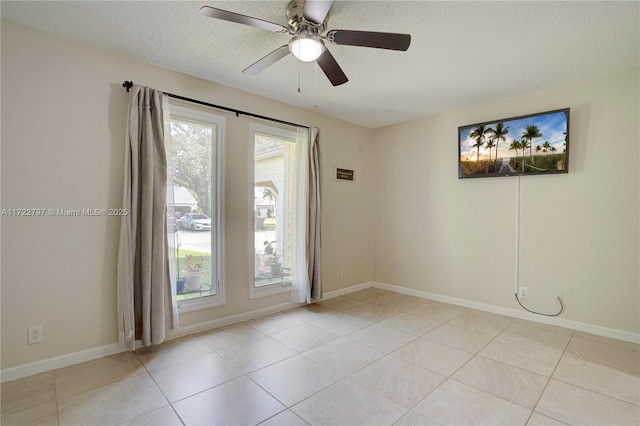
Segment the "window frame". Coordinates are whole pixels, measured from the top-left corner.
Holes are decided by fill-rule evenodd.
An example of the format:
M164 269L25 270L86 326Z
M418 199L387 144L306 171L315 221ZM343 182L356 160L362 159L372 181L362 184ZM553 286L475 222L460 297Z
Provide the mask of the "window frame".
M225 245L225 227L224 192L226 129L226 117L216 114L205 108L169 100L169 120L183 120L208 125L215 126L215 138L212 149L212 165L215 169L211 176L211 203L212 211L211 218L212 226L211 235L212 267L211 285L216 282L217 291L216 295L209 295L183 300L176 300L179 314L226 305ZM175 277L172 277L172 286L176 286Z
M275 138L287 140L297 145L297 131L285 129L278 127L252 122L249 126L249 163L248 172L249 176L248 180L249 186L248 197L249 225L248 223L249 285L249 299L255 299L280 294L294 292L293 281L280 282L258 287L255 286L255 189L256 182L255 169L255 139L257 134L261 134L271 136ZM288 191L283 189L282 194L282 214L286 208L284 206L288 205ZM287 183L290 171L285 166L285 181ZM289 159L288 154L284 154L285 159ZM281 232L286 233L283 228ZM285 165L289 162L285 160Z

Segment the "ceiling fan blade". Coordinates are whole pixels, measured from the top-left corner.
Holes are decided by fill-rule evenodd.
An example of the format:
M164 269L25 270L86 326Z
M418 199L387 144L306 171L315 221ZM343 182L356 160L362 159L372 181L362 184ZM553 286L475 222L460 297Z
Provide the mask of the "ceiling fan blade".
M323 23L332 5L333 0L306 0L303 15L306 20L319 24Z
M208 6L204 6L200 8L200 13L205 16L247 25L277 33L289 33L289 30L285 26L260 19L232 12Z
M256 75L286 56L290 53L289 50L288 45L283 45L265 56L248 67L241 72L251 75Z
M317 63L330 81L334 87L348 82L348 79L339 65L329 50L325 49L324 53L316 60Z
M402 51L406 51L411 43L411 36L408 34L388 33L364 31L342 30L332 30L327 33L327 39L334 44L343 45L349 45L376 48L395 50Z

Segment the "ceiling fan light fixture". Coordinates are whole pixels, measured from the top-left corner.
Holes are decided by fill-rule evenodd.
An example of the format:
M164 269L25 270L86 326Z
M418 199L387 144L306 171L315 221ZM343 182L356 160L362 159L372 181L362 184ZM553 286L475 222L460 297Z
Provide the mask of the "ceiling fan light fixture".
M318 37L310 35L299 35L294 37L293 37L289 43L289 50L297 59L303 62L312 62L316 60L321 56L325 49L323 41Z

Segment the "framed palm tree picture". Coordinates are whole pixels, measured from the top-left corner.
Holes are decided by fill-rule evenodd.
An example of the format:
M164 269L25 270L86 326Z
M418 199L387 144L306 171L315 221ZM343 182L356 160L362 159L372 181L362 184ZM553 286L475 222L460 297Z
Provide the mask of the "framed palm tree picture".
M569 173L569 130L570 108L556 110L462 126L458 127L458 178L470 178Z

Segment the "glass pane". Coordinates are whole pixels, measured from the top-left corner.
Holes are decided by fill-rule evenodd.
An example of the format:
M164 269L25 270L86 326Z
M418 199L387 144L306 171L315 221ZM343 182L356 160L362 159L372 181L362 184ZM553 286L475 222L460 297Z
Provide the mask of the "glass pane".
M175 262L177 299L183 300L216 294L217 290L215 283L215 261L212 229L214 213L212 209L212 198L213 154L215 127L207 124L178 120L171 120L171 146L172 166L170 172L173 183L173 197L169 196L169 230L173 229L170 240L170 250L173 250Z
M289 221L291 210L291 197L289 193L291 172L293 165L288 163L296 157L291 155L291 151L295 149L295 144L291 142L264 135L256 134L255 139L255 157L254 168L255 183L254 190L254 215L255 219L254 244L255 263L254 268L254 281L255 287L259 287L290 282L291 278L291 255L288 251L289 231Z

